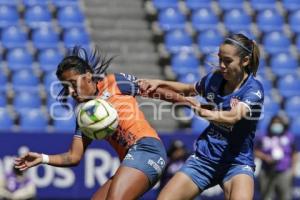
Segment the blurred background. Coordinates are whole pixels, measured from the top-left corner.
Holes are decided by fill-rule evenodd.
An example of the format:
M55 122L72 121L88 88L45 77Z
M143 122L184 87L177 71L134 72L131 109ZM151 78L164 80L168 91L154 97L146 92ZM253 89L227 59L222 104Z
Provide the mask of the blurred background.
M75 127L75 117L71 109L62 108L56 101L55 97L61 88L55 75L57 65L71 47L77 44L91 50L96 44L107 56L116 56L109 70L111 72L121 72L135 75L139 78L151 78L173 80L189 83L194 83L218 65L217 48L230 33L242 33L259 43L261 51L260 65L257 77L263 84L265 92L264 114L257 129L257 139L266 134L271 118L276 115L282 116L287 124L287 129L295 138L295 149L299 151L300 135L300 7L300 0L118 0L0 0L0 147L0 179L5 179L7 173L11 172L13 157L29 150L52 154L67 150ZM29 170L27 175L34 183L36 188L35 199L89 199L92 193L113 174L119 162L113 150L103 141L97 141L91 146L80 166L76 168L64 169L42 166ZM146 117L161 136L167 148L176 140L182 141L189 153L193 148L193 142L208 124L206 120L195 116L189 109L175 108L170 104L156 100L138 98ZM300 199L300 165L297 165L292 193L294 199ZM205 192L199 199L223 199L222 192L218 186ZM155 199L159 186L158 184L154 189L145 194L144 199ZM261 160L257 159L257 174L259 173ZM260 199L259 191L256 187L255 198Z

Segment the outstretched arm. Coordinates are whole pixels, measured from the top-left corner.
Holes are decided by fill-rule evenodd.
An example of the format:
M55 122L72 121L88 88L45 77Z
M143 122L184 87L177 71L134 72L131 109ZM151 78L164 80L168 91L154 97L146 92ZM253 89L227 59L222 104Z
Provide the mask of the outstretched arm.
M49 165L62 167L66 167L78 165L86 149L90 142L89 140L84 137L80 138L81 137L74 137L70 148L67 152L61 154L53 155L49 155L49 156L44 154L33 152L29 152L22 156L15 159L15 167L20 169L21 171L26 170L31 167L44 163Z

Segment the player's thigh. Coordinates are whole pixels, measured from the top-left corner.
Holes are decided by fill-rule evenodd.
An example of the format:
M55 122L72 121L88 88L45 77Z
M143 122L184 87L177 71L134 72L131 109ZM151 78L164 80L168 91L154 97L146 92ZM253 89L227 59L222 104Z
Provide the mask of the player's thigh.
M112 180L113 179L110 179L104 184L96 191L91 199L94 200L105 200L107 196L107 194L109 190Z
M125 166L120 166L113 178L106 199L113 200L118 200L122 199L131 200L136 199L142 195L144 193L150 188L150 183L148 177L141 171L137 169Z
M247 174L237 174L223 184L223 187L225 195L225 199L228 200L251 200L253 199L254 191L254 182L253 177L252 177Z
M185 174L181 172L177 172L166 185L162 190L158 196L158 200L187 200L195 198L201 191L197 186L192 180L190 177Z

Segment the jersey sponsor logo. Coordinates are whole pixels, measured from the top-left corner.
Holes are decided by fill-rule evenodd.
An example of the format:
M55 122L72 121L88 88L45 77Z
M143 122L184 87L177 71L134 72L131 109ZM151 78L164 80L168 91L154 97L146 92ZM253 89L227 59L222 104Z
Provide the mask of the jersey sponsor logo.
M133 81L133 82L137 80L138 79L134 76L129 74L121 73L119 73L127 79L127 80L132 81Z
M215 94L211 92L210 91L207 95L207 99L211 100L212 102L214 100L215 96Z
M133 156L129 153L127 154L126 155L124 159L125 160L134 160Z
M165 165L165 160L161 157L160 157L157 162L160 166L164 167Z
M253 92L251 93L257 96L257 97L262 98L262 95L260 91L258 90L257 92Z
M154 160L150 159L149 159L147 163L147 164L153 168L154 168L155 171L159 174L163 173L162 172L162 168L158 165L160 164L157 164Z

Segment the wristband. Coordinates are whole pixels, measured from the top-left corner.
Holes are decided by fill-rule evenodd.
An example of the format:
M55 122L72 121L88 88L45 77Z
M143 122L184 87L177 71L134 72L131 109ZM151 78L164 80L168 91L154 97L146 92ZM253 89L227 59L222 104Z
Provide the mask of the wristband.
M42 163L47 164L49 163L49 156L45 154L42 154Z

